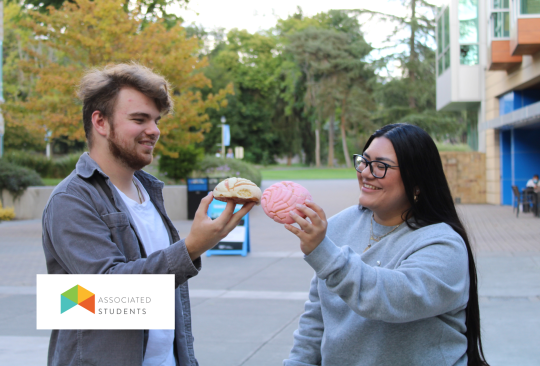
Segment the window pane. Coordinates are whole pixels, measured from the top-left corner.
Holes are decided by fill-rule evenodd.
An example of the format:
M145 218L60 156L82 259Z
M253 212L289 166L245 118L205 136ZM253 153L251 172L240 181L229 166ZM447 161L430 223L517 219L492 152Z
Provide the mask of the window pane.
M439 76L444 72L443 61L444 58L442 54L438 61L438 74Z
M465 65L474 65L478 64L478 45L461 45L460 48L460 64Z
M540 0L521 0L521 14L540 14Z
M492 14L493 24L493 38L505 38L509 37L510 30L509 27L509 12L497 12Z
M450 48L448 48L445 53L444 56L444 70L448 69L450 66Z
M474 43L478 42L478 0L459 0L458 13L459 22L460 26L460 37L459 39L460 43Z
M444 11L444 44L443 42L444 48L445 48L449 46L450 44L450 30L449 23L450 25L449 16L449 7L447 7Z
M443 18L442 16L438 19L437 26L437 32L438 50L438 54L441 54L443 50L443 33L442 22Z
M509 0L493 0L493 9L509 9Z

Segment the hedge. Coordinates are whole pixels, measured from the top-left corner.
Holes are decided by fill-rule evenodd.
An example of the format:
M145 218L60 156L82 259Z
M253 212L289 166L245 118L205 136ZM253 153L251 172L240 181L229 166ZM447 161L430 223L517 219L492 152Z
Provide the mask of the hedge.
M260 172L253 164L237 159L227 158L225 159L218 157L207 155L198 165L198 169L193 172L192 176L197 177L215 177L224 179L230 177L241 177L249 180L260 186L262 181L262 176Z
M4 159L11 163L35 170L42 178L65 178L74 170L81 153L73 153L60 158L47 159L46 155L25 152L21 151L11 151L4 154Z
M42 186L44 185L40 177L35 171L28 168L18 166L0 158L0 192L5 189L11 193L16 198L23 194L27 187L32 186Z

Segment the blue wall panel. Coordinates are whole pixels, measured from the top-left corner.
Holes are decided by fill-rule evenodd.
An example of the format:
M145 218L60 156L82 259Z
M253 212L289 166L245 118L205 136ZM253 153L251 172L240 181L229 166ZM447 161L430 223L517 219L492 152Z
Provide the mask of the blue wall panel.
M511 130L500 130L500 156L501 162L500 166L501 170L501 201L503 205L512 205L512 191L511 187L512 183L512 170L511 147Z
M499 115L504 115L537 102L540 101L540 89L527 89L529 90L512 91L499 97Z
M514 183L521 190L526 187L526 183L535 174L540 174L540 129L533 129L529 130L521 128L523 129L514 129Z

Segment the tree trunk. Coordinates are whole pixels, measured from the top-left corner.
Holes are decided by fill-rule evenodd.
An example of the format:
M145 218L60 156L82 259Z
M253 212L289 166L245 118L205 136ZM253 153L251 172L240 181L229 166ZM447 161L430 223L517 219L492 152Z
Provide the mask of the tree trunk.
M345 115L345 97L342 102L341 115L341 131L342 145L346 163L347 168L351 168L351 163L347 144L346 135L345 122L346 124Z
M411 0L411 8L412 12L411 19L411 25L410 48L410 55L408 72L409 74L411 89L415 87L415 79L416 77L415 72L415 68L417 56L415 48L415 35L417 27L416 16L416 0ZM416 102L415 97L411 94L409 97L409 107L415 109L416 107Z
M320 154L320 133L319 135L320 127L320 122L318 121L316 122L315 139L316 137L315 146L315 152L316 166L318 169L321 165Z
M289 153L287 156L287 166L291 166L292 164L292 153Z
M334 164L334 125L335 119L334 112L332 112L332 113L329 120L328 139L328 166L333 168Z

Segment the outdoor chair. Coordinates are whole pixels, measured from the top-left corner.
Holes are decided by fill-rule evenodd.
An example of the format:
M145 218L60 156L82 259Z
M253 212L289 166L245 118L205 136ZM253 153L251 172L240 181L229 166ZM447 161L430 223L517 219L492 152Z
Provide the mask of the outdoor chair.
M519 217L519 213L520 209L525 213L527 212L531 212L533 207L535 203L534 197L526 191L520 193L519 189L516 185L512 185L513 197L513 212L516 211L516 217Z

